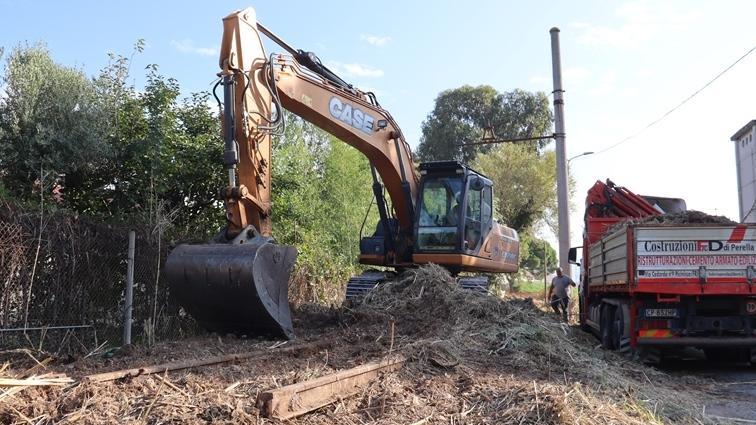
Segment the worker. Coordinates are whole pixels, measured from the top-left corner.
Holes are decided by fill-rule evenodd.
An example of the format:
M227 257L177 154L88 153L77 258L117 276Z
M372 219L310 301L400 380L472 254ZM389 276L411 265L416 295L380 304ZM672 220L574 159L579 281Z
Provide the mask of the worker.
M556 276L552 279L548 297L552 307L557 314L561 316L564 322L568 322L569 292L569 286L576 286L575 282L568 276L564 275L560 266L555 269Z
M460 217L459 218L462 205L462 196L461 189L454 194L454 200L455 204L451 207L447 215L446 219L447 221L447 225L452 226L458 226Z

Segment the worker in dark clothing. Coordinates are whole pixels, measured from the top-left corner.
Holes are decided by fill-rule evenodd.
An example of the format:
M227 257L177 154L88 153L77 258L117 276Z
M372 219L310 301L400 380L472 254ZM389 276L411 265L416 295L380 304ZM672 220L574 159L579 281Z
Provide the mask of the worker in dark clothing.
M569 286L576 286L575 282L568 276L564 275L561 268L557 268L555 271L557 275L552 279L548 297L552 307L557 314L561 316L564 322L568 322L569 294Z

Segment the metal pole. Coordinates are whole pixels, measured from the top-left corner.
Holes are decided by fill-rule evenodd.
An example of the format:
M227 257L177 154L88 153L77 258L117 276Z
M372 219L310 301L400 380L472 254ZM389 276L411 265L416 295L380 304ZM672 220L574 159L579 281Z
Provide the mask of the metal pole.
M548 267L547 260L547 247L546 245L547 243L545 239L543 242L543 283L544 290L543 293L544 298L544 302L548 303L547 288L547 271Z
M564 115L564 104L561 71L561 62L559 40L559 29L555 27L550 30L552 54L553 84L555 129L557 181L558 222L559 232L558 236L559 242L559 265L567 276L571 275L569 266L568 256L570 245L569 210L568 185L566 158Z
M134 264L135 250L135 230L129 230L128 253L127 273L123 323L123 346L131 344L132 311L133 297Z

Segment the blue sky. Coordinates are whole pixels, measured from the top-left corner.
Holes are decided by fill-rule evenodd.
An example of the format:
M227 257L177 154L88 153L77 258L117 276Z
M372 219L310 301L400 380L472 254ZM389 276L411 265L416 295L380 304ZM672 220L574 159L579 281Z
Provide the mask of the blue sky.
M82 1L24 1L0 0L0 45L8 48L25 41L45 41L59 63L79 66L92 75L107 62L106 52L129 54L136 39L145 38L148 48L136 58L133 73L137 86L143 82L141 67L157 62L163 74L177 78L185 92L208 90L215 76L222 17L236 9L254 6L259 20L293 46L314 52L351 83L376 91L382 104L394 115L414 147L420 136L420 126L440 91L466 84L488 84L503 92L517 88L551 92L549 29L554 25L561 28L568 155L599 150L633 134L688 96L756 44L756 2L748 1L443 1L323 2L301 1L134 1L126 2ZM673 115L629 142L607 152L574 160L572 174L578 183L572 222L574 242L580 240L583 196L595 180L609 177L639 193L687 198L689 207L737 218L737 194L733 145L728 138L747 121L756 118L756 52Z

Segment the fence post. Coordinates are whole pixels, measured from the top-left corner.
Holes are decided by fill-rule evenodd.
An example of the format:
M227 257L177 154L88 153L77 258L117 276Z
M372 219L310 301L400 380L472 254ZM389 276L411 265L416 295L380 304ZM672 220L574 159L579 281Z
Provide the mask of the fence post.
M133 291L134 269L135 245L135 230L129 230L128 249L128 257L127 272L126 285L124 309L123 326L123 346L131 344L132 311Z

